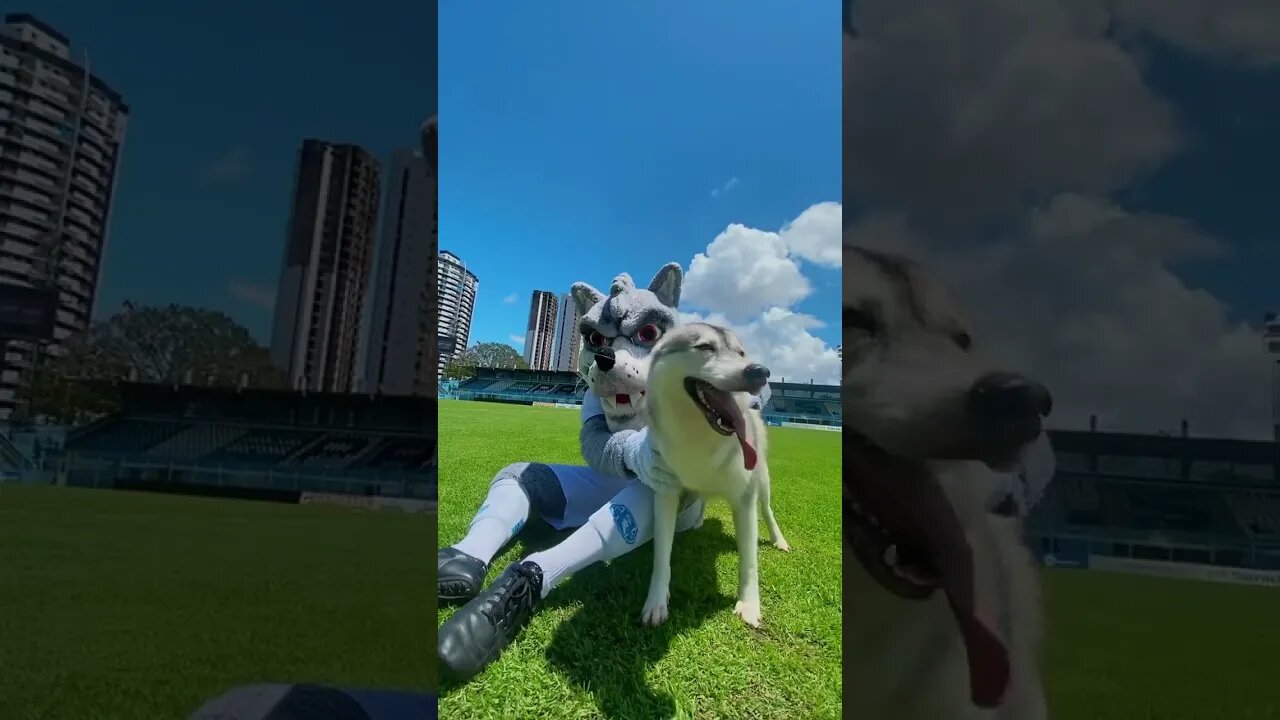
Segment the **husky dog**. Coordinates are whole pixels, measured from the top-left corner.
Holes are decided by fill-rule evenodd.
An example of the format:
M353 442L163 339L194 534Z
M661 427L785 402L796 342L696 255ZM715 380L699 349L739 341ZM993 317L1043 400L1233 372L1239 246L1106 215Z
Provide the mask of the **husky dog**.
M758 393L770 377L768 369L749 360L738 338L728 329L702 323L690 323L668 334L652 351L647 394L650 435L656 450L679 479L681 488L701 496L723 497L732 504L739 559L739 591L735 613L747 623L758 628L761 618L758 581L757 501L763 509L772 540L779 549L790 550L774 517L770 501L770 479L766 461L766 433L761 414L750 406L750 393ZM658 625L667 620L671 553L681 492L670 490L657 493L655 500L654 564L647 598L641 618L648 625Z
M581 319L579 325L583 340L578 370L590 389L601 399L609 431L645 427L645 400L648 356L654 344L680 322L676 313L681 288L682 272L678 263L669 263L661 268L646 289L637 288L631 276L623 272L614 279L608 297L587 283L575 283L570 290Z
M1035 720L1046 716L1039 664L1041 614L1037 575L1020 535L1019 520L988 510L998 473L1016 466L1026 448L1039 437L1053 401L1044 387L1016 373L1006 372L982 358L966 324L943 289L906 259L845 245L843 305L844 526L845 534L843 644L846 650L844 708L851 716L884 719L978 719Z

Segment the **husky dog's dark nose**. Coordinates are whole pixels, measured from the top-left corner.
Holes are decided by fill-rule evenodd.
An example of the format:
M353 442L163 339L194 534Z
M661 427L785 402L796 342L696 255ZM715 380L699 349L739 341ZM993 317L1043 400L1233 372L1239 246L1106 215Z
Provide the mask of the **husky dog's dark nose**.
M754 390L758 390L764 386L770 376L770 372L767 367L759 364L749 364L743 371L744 379L752 386Z
M598 369L602 372L607 372L615 366L616 358L613 348L609 347L605 347L594 351L596 357L595 362Z
M1034 416L1046 417L1052 412L1052 397L1047 388L1020 375L1008 373L992 373L981 378L971 387L968 398L970 409L979 418L992 421L1018 420Z

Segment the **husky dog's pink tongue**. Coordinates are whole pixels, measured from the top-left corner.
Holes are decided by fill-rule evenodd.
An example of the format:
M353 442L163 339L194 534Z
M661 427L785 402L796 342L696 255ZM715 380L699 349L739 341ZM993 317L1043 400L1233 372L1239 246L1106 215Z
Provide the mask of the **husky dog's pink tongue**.
M758 462L758 453L747 436L745 419L740 409L730 393L714 388L707 388L704 393L704 397L713 410L729 421L742 449L745 469L753 471Z
M923 539L925 547L934 554L942 578L942 586L963 638L969 664L971 698L978 707L993 707L999 705L1007 688L1010 674L1008 651L998 637L977 615L972 551L955 510L947 498L938 481L931 473L913 473L898 478L898 482L888 484L902 506L909 509L917 536Z

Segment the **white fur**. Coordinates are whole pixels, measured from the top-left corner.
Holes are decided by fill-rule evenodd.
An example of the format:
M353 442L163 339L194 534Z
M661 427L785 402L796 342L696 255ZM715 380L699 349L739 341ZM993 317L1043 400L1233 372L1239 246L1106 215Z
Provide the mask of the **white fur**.
M771 509L766 430L760 414L748 406L750 396L745 392L731 393L747 424L747 436L758 454L755 469L747 471L737 437L723 436L713 430L684 388L685 377L697 377L721 388L737 383L749 361L727 347L712 353L687 348L670 353L656 350L649 374L648 406L650 439L660 456L676 475L684 489L705 497L728 499L732 507L739 559L739 587L735 612L743 621L756 628L761 622L758 570L758 527L757 502L762 507L772 540L780 550L790 550ZM649 591L641 616L644 623L656 627L668 618L671 555L680 491L659 491L655 501L654 562ZM705 325L693 324L674 330L664 341L681 343L685 335L708 335ZM741 349L737 339L726 333L737 350Z
M969 671L964 646L944 593L940 589L925 601L908 600L889 593L867 574L857 558L848 549L844 554L844 592L843 639L845 678L843 707L847 716L901 720L1036 720L1047 717L1040 676L1039 654L1041 625L1038 578L1029 551L1023 546L1018 520L989 514L984 506L993 473L980 463L938 463L938 477L957 510L973 550L977 612L1001 637L1010 651L1011 683L1003 706L992 711L974 707L969 696Z
M997 477L984 463L956 461L930 464L960 520L972 548L977 613L1004 641L1010 653L1011 682L1002 707L990 711L975 707L970 699L968 663L959 629L941 588L926 600L908 600L889 593L867 573L851 550L844 551L844 713L849 717L902 720L1038 720L1046 717L1040 654L1042 615L1038 574L1022 538L1019 519L993 515L986 508ZM898 268L911 278L909 289L895 283L880 267L847 244L844 253L844 307L874 309L883 323L882 340L845 327L843 407L845 423L892 453L913 457L948 434L966 432L960 401L976 378L993 368L980 353L962 351L953 340L967 325L945 292L912 262ZM903 292L912 292L915 314L903 305Z

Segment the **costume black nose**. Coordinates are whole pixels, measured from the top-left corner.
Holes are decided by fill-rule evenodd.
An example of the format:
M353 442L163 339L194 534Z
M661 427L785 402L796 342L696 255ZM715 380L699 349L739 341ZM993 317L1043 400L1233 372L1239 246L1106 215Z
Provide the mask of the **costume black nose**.
M609 347L605 347L594 351L596 357L595 362L598 369L602 372L607 372L613 368L616 362L616 357L613 348Z
M764 386L770 376L770 372L767 367L759 364L750 364L743 370L743 374L746 381L756 387L757 389Z
M980 378L972 387L969 394L970 410L981 419L997 421L1023 419L1033 416L1047 417L1052 411L1052 397L1047 388L1022 376L1008 373L993 373Z

